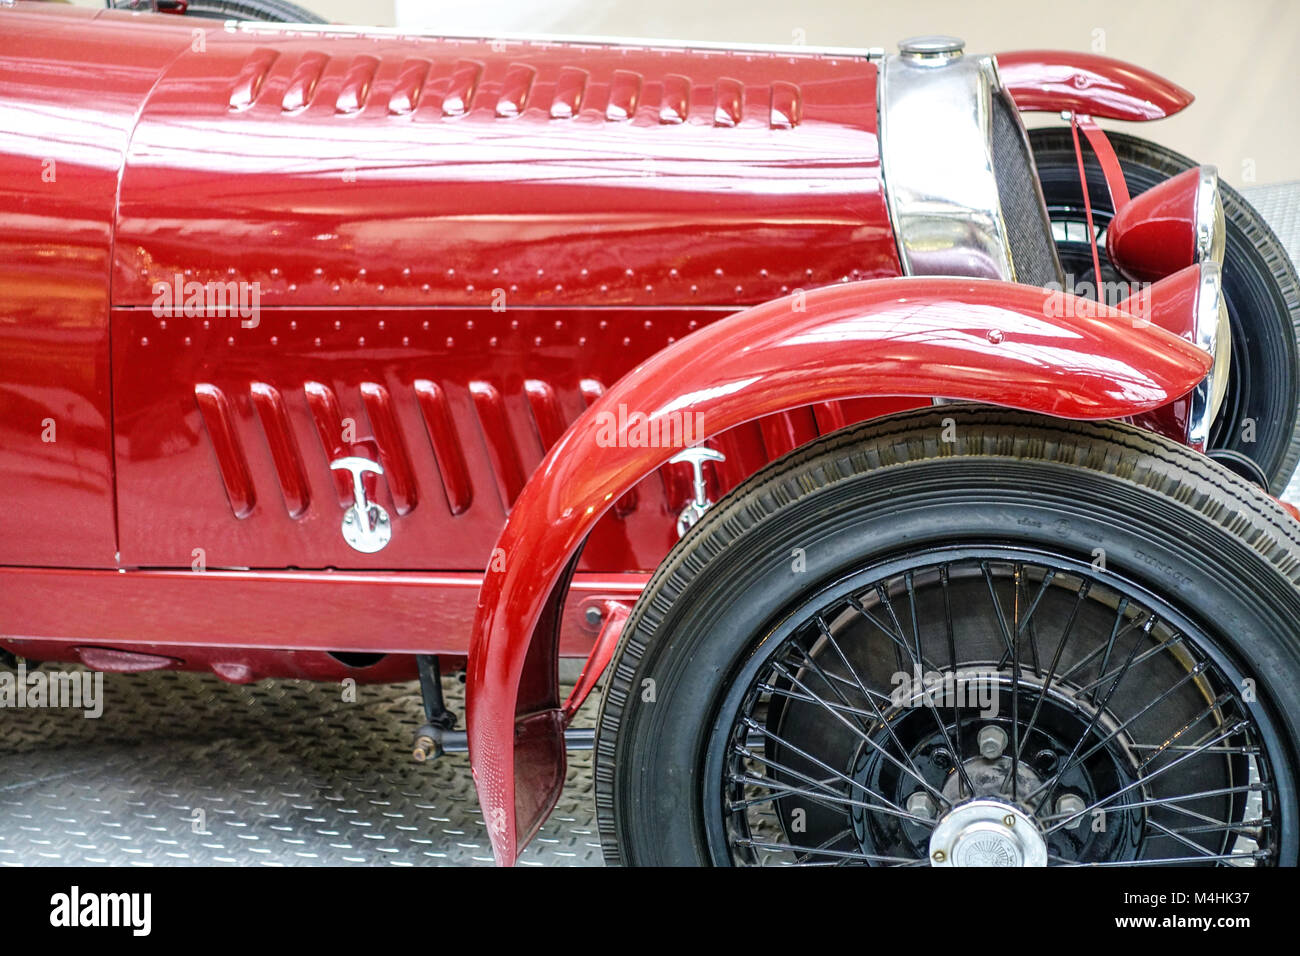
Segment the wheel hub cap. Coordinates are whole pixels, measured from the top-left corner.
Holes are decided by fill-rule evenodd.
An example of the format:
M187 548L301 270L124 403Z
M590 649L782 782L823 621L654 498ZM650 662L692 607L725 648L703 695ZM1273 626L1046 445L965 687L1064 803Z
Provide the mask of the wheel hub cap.
M1033 819L1011 804L996 800L976 799L955 807L942 817L932 833L929 846L931 865L950 867L1014 867L1047 866L1047 849L1043 835Z

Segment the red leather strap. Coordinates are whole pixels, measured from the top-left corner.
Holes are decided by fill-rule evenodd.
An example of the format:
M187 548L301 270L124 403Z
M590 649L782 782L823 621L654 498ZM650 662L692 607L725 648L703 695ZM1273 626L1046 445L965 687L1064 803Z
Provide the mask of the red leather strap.
M1094 227L1090 196L1085 170L1079 133L1080 124L1076 115L1071 114L1071 127L1073 139L1085 208L1086 220L1094 268L1094 280L1096 287L1098 301L1102 301L1101 288L1102 277L1096 240L1096 232Z
M1104 130L1095 121L1091 116L1082 115L1077 117L1079 127L1085 135L1096 156L1104 174L1111 195L1113 211L1117 212L1128 203L1130 196L1122 168L1112 145Z

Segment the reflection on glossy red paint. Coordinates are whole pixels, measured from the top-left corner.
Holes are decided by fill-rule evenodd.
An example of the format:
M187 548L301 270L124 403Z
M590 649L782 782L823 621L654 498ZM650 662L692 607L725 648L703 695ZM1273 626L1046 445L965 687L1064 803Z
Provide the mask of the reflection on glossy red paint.
M1195 99L1189 91L1143 68L1108 57L1067 51L1030 50L999 53L997 59L999 76L1020 110L1056 112L1068 111L1101 118L1140 121L1159 119L1176 114Z
M1111 262L1128 278L1140 281L1157 281L1197 262L1197 203L1202 173L1198 166L1185 171L1134 197L1118 211L1107 227L1106 249Z

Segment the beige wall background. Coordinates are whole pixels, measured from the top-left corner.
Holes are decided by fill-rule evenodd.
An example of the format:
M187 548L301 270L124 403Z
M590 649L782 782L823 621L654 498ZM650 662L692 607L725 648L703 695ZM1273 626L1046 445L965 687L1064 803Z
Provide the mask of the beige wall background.
M948 33L963 37L972 53L1030 48L1056 48L1099 53L1131 61L1176 81L1196 94L1197 101L1180 115L1157 123L1116 125L1145 127L1136 133L1219 168L1224 179L1236 186L1300 180L1300 0L1094 0L1064 4L1043 0L896 0L888 3L856 0L521 0L296 0L335 21L486 35L513 32L566 33L701 40L894 48L899 38L924 33Z

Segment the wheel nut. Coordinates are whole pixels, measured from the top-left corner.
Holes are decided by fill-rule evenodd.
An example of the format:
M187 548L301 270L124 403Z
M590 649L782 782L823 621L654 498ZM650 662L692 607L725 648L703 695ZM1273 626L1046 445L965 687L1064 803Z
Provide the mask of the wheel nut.
M1087 806L1081 796L1074 794L1065 794L1058 798L1055 808L1058 817L1070 817L1084 810ZM1083 819L1080 815L1066 824L1064 828L1072 830L1079 827Z
M908 812L916 816L926 819L934 819L936 807L934 800L928 793L922 790L917 790L908 797L905 805Z
M1001 728L995 725L987 725L978 731L977 740L979 751L982 757L989 760L995 760L1001 757L1006 748L1008 741L1007 733Z
M434 750L435 742L432 738L426 735L421 735L416 738L412 756L414 760L418 762L423 762L427 760L430 755Z

